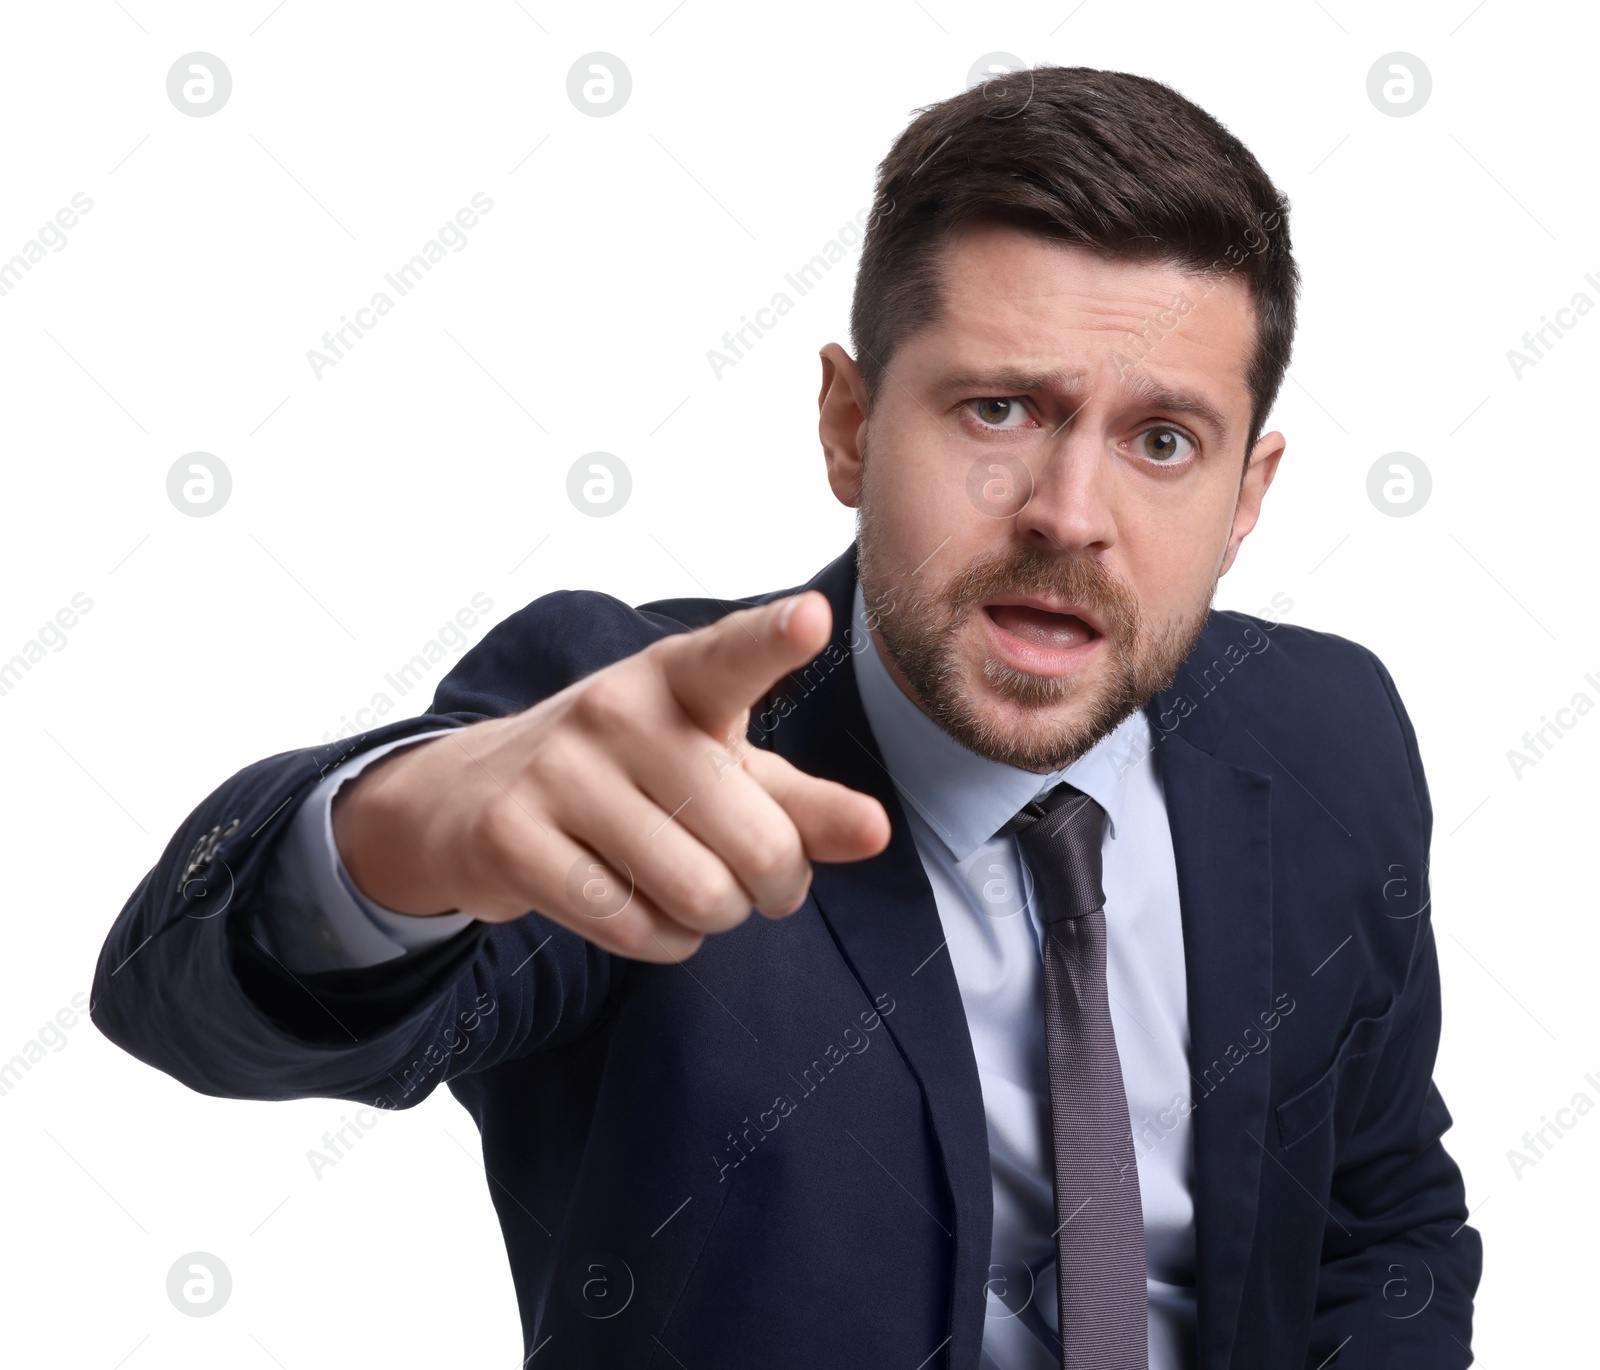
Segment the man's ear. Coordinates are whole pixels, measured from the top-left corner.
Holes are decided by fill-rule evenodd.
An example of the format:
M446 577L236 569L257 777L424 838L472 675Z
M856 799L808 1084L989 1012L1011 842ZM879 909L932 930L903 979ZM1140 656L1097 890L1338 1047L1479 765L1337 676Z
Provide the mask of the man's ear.
M824 453L830 487L838 500L847 507L855 508L859 501L864 451L867 402L864 385L856 363L837 343L827 343L821 350L822 378L819 396L819 435Z
M1259 517L1262 500L1275 475L1277 467L1286 446L1286 438L1280 433L1275 431L1264 435L1255 444L1245 467L1238 496L1229 540L1218 575L1225 574L1232 565L1243 540L1254 527Z

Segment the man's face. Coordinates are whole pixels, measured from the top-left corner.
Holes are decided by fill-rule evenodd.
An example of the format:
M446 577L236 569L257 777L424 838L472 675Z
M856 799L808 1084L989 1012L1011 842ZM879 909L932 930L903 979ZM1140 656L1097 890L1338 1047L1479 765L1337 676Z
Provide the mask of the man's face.
M858 511L860 570L878 647L902 689L953 736L982 755L1043 774L1069 764L1172 680L1204 624L1217 581L1253 525L1285 442L1277 432L1262 436L1244 465L1251 402L1244 375L1256 328L1247 286L1237 277L1204 278L1172 266L1113 261L1004 226L982 224L952 236L944 252L944 311L940 322L905 341L893 357L868 423L859 372L835 343L824 347L820 429L834 493Z

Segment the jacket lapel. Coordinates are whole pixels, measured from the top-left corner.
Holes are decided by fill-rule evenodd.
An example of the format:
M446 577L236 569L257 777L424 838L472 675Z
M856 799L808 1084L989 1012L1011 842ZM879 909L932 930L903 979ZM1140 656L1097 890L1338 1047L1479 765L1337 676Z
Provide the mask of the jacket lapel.
M854 546L807 585L826 593L833 611L833 641L811 666L790 676L775 690L772 706L755 714L774 723L769 745L798 767L878 798L891 818L892 837L886 850L870 860L842 865L815 863L811 897L869 998L888 993L895 1009L882 1020L922 1088L947 1183L954 1222L954 1283L947 1365L977 1367L984 1321L992 1221L992 1196L987 1131L981 1088L965 1014L937 907L895 788L882 763L855 685L852 616L855 573Z
M1272 1009L1271 777L1227 762L1213 754L1229 720L1223 694L1212 698L1188 668L1212 662L1221 631L1214 617L1174 686L1147 705L1173 840L1183 930L1190 1036L1199 1361L1201 1370L1225 1370L1234 1344L1255 1222L1269 1088L1268 1066L1240 1041L1248 1028L1264 1036L1263 1019Z

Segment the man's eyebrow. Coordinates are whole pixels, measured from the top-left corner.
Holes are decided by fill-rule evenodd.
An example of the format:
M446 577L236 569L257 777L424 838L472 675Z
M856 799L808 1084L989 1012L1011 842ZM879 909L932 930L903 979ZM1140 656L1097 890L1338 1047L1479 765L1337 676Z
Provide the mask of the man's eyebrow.
M1087 377L1083 370L1054 368L1038 370L1002 366L994 369L948 373L937 384L937 391L946 394L964 391L977 395L995 396L1049 392L1071 399L1080 394ZM1167 385L1142 372L1135 372L1125 378L1125 388L1136 402L1165 411L1192 415L1210 427L1221 442L1226 443L1231 437L1232 427L1217 407L1198 393Z
M947 373L937 381L936 388L942 393L963 390L994 396L1012 393L1028 393L1039 391L1071 392L1083 383L1085 372L1061 369L1031 370L1003 366L991 369Z
M1191 391L1168 386L1145 374L1137 373L1128 378L1128 387L1136 398L1153 408L1189 414L1199 419L1212 429L1219 441L1225 444L1231 439L1231 426L1221 412L1204 397Z

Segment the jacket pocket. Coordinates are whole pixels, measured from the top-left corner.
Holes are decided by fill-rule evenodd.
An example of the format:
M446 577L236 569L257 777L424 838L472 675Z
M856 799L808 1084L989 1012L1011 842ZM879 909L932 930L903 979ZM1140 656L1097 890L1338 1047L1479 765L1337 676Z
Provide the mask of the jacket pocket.
M1275 1115L1280 1147L1290 1149L1332 1119L1336 1125L1341 1119L1349 1123L1364 1100L1376 1062L1376 1056L1386 1042L1393 1021L1396 999L1392 995L1386 1007L1376 1015L1357 1019L1348 1028L1331 1063L1317 1079L1276 1106Z

